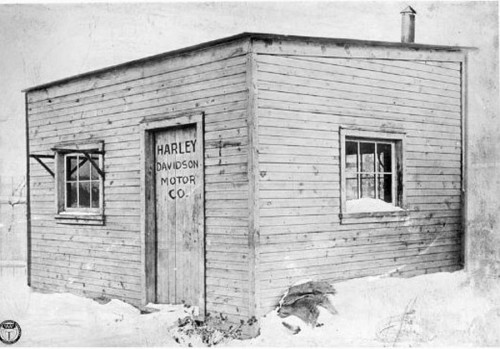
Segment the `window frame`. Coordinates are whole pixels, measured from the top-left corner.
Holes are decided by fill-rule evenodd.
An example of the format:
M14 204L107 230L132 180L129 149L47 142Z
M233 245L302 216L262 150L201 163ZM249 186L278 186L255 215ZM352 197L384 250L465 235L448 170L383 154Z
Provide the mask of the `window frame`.
M379 190L377 183L379 182L379 176L390 174L391 178L391 204L396 206L397 202L397 185L396 155L396 142L392 140L380 140L361 138L346 136L345 142L357 143L357 170L355 171L357 186L357 192L358 199L361 198L362 186L362 182L361 175L369 175L374 176L374 184L375 198L378 198ZM378 170L378 161L376 155L374 158L374 171L362 171L361 166L362 162L361 157L361 143L366 144L374 144L374 156L377 152L378 145L382 144L389 145L391 149L391 167L390 171L382 172ZM346 202L347 200L347 191L346 193ZM347 155L344 156L347 160Z
M55 180L56 186L56 213L55 218L57 223L65 224L104 225L104 177L98 172L99 180L99 208L85 208L76 207L78 208L67 207L67 188L66 165L66 157L74 155L84 156L82 151L87 151L91 157L98 157L97 165L102 171L104 168L104 144L101 140L100 142L71 144L58 145L52 149L55 151L56 162ZM94 165L88 164L92 167Z
M355 128L340 127L340 186L341 190L340 205L340 220L342 224L352 224L368 222L383 222L404 220L407 215L405 207L406 200L405 179L406 163L405 159L406 139L406 133L396 130L389 130L377 131ZM351 212L347 211L346 156L346 139L349 140L386 143L391 143L392 154L391 157L393 195L393 203L398 209L390 211L379 211Z
M63 197L64 201L64 212L71 212L96 214L100 214L103 202L101 192L102 194L103 181L100 175L98 173L98 179L93 181L92 177L91 172L89 174L89 179L90 185L95 181L99 181L99 208L85 207L68 207L67 196L68 192L67 183L68 185L67 166L67 157L77 157L77 159L85 158L85 154L74 152L62 154L64 164L63 168L64 174L63 181L64 179L64 193ZM90 152L89 155L93 158L98 157L97 163L100 168L102 167L101 162L102 154L98 154ZM93 167L89 161L90 171L97 171ZM75 183L79 184L81 181L78 177ZM90 195L92 195L91 191L92 189L90 187ZM90 207L92 200L90 197ZM77 172L79 172L79 168L77 168ZM77 198L77 202L79 201Z

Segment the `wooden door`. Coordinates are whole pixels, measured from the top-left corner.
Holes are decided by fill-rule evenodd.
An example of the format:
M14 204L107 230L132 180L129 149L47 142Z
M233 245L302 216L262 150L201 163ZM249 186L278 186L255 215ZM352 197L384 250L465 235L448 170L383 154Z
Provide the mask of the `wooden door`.
M199 139L196 124L191 124L180 127L172 127L156 132L154 137L155 169L156 225L157 247L156 294L157 302L175 304L184 303L200 307L204 295L203 264L204 260L203 251L203 183L202 148L203 142Z

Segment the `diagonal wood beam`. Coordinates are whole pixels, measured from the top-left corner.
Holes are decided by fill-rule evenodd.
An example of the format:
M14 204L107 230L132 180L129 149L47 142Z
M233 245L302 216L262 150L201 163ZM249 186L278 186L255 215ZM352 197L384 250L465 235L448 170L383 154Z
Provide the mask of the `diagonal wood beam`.
M83 151L82 152L87 159L91 164L97 172L98 172L102 179L104 179L104 173L95 162L91 157L89 154L89 152Z
M40 159L45 158L52 158L53 160L54 156L52 155L42 155L30 154L30 157L35 159L54 179L55 177L55 173Z

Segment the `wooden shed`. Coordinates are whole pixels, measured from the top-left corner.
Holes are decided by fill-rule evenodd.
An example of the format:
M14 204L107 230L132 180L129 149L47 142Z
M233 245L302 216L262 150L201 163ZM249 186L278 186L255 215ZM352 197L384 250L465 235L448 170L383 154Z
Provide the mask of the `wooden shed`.
M201 312L222 312L235 320L259 317L272 309L288 286L302 279L335 281L371 275L408 276L463 268L463 243L464 143L466 50L460 47L245 33L107 68L26 89L26 103L29 192L28 218L29 285L35 289L70 292L87 296L118 298L138 306L151 302L191 304Z

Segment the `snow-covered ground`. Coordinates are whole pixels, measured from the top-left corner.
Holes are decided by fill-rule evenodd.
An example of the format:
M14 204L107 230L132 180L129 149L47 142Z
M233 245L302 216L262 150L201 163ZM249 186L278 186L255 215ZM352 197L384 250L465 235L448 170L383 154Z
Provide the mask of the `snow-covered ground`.
M224 344L230 346L450 346L472 346L500 345L500 282L491 281L478 287L471 283L464 272L440 273L406 279L388 278L364 278L335 284L338 293L331 300L340 314L331 315L322 309L319 321L323 326L312 329L293 316L282 320L273 312L261 319L261 335L253 340L235 341ZM21 325L23 333L17 346L178 346L170 334L178 318L186 316L189 310L182 307L169 305L155 306L160 311L142 315L136 308L117 300L104 304L100 304L92 300L68 294L48 294L33 292L24 285L24 280L3 275L0 281L0 320L13 319ZM301 331L294 336L282 325L282 321L301 326Z
M251 340L231 344L241 346L415 346L500 346L500 282L488 280L488 284L472 285L464 271L451 273L438 273L406 279L400 278L362 278L336 284L337 294L330 299L339 313L334 316L321 308L319 322L325 325L313 329L306 326L298 319L280 319L275 312L264 317L261 322L261 336ZM301 331L295 335L290 335L288 330L282 325L282 321L301 326Z

